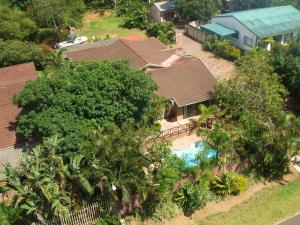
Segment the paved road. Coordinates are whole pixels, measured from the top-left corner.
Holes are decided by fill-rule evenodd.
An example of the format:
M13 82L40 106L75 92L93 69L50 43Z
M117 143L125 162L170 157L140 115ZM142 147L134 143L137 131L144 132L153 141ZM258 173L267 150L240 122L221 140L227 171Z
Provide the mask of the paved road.
M299 214L297 215L296 216L292 218L282 222L277 225L300 225L300 214Z

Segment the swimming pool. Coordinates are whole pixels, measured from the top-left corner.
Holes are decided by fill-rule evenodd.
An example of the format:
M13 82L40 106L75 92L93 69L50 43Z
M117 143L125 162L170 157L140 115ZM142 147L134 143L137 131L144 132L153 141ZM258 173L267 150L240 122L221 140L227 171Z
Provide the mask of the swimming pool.
M185 166L190 168L199 165L200 162L199 161L197 158L197 154L202 151L207 150L207 158L211 158L216 157L217 152L210 147L207 143L202 141L198 141L198 142L193 143L190 147L182 149L174 149L172 150L174 154L185 162Z

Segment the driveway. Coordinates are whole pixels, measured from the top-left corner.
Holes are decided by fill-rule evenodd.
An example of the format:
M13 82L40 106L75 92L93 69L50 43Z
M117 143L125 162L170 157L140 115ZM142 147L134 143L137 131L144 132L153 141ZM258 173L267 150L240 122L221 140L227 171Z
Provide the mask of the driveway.
M183 30L177 30L176 43L174 47L179 48L181 48L185 53L193 56L200 59L207 67L217 79L227 79L231 77L234 72L235 67L234 63L217 57L213 54L204 50L202 44L193 40L185 35L183 34Z
M276 225L299 225L300 223L300 214L297 215L293 217L278 224Z

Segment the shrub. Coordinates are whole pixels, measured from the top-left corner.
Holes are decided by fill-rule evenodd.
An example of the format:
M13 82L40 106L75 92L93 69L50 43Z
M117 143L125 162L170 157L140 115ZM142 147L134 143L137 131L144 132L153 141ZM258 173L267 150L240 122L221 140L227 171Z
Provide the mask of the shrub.
M206 183L205 182L193 183L191 181L187 181L189 182L184 183L182 187L174 194L173 199L182 209L185 215L190 215L196 211L197 210L205 206L205 205L208 200L208 188Z
M175 28L173 23L168 21L169 22L158 22L152 21L147 28L147 33L149 36L153 36L157 38L165 44L169 45L175 43L176 39L176 35Z
M42 69L46 67L52 60L50 52L43 49L40 46L30 42L12 41L14 40L1 41L0 39L0 67L3 67L18 64L32 61L34 62L37 69Z
M247 186L248 186L248 182L245 177L242 176L234 173L225 172L227 173L223 173L222 176L218 177L215 178L212 182L212 189L219 195L227 196L230 195L237 195L246 190Z
M148 15L147 17L148 11L148 10L147 6L143 3L136 1L134 1L129 7L129 9L126 14L125 16L124 23L123 25L128 28L135 28L144 29L147 27Z
M204 44L204 48L206 51L210 51L217 55L217 56L230 60L234 61L240 58L241 57L241 53L240 49L234 46L229 40L225 39L218 39L217 36L213 35L209 35L206 40Z
M2 202L1 204L0 202L0 224L3 225L4 225L20 224L25 225L30 223L27 221L22 209L19 207L9 207L5 204L7 203Z

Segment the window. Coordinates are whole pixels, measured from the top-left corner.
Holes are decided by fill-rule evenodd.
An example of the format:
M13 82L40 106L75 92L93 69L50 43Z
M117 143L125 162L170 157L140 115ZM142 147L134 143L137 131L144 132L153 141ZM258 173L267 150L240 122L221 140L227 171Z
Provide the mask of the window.
M244 36L244 44L250 47L253 47L253 41L254 43L253 39L247 36Z

